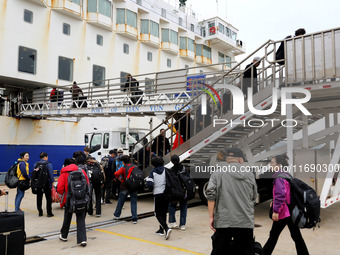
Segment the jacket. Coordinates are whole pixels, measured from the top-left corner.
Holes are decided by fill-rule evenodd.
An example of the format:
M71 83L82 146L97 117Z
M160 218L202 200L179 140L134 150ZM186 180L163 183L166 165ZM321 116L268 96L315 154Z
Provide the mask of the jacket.
M132 172L134 165L129 163L130 164L125 165L125 166L120 168L119 170L114 173L114 175L118 180L121 176L121 188L122 190L126 189L125 185L124 183L127 176L126 175L126 168L129 167L128 174L130 174Z
M152 169L149 175L146 180L146 184L150 190L153 189L153 192L154 196L162 195L164 192L166 184L165 170L164 166L160 166L162 167L159 167Z
M62 200L60 206L61 208L65 205L67 197L68 189L68 180L69 172L76 171L78 170L78 166L74 164L72 164L62 168L61 171L60 176L58 180L57 191L58 193L63 195L62 198ZM88 184L89 184L89 180L87 175L85 171L83 169L82 171L86 178Z
M48 173L49 187L52 188L52 184L55 180L54 179L53 172L53 168L51 163L49 161L46 166L48 171L47 171ZM35 163L34 168L34 169L36 168L38 163L42 163L46 162L45 160L41 159L41 160Z
M254 205L256 201L257 193L257 187L254 175L253 173L241 169L241 164L237 163L219 165L224 170L213 172L210 178L206 193L208 201L215 201L214 220L214 228L254 228ZM224 169L228 169L225 172Z
M20 181L21 180L30 180L29 173L29 164L22 159L20 157L18 160L19 164L17 166L17 175Z
M289 209L287 204L290 204L290 198L291 200L290 191L290 185L288 181L283 178L276 177L280 174L281 175L289 175L280 171L278 172L274 173L273 178L274 178L273 185L273 212L278 213L279 215L279 219L283 219L291 216L290 215Z

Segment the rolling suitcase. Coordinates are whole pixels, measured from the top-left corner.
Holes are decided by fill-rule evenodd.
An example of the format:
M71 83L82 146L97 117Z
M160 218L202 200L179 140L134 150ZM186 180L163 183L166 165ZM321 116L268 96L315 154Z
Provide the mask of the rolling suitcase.
M5 195L6 203L5 212L0 212L0 255L24 255L24 246L26 237L24 229L24 212L20 211L8 212L8 195ZM8 190L7 193L8 194Z

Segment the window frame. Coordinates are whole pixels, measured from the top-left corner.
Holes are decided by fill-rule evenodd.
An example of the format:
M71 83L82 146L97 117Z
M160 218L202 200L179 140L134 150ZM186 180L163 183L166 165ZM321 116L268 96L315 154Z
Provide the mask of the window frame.
M18 51L18 71L21 72L33 74L36 74L37 56L37 50L33 49L23 46L19 46ZM30 67L31 68L25 68L24 65L21 60L22 60L25 62L30 61L29 59L30 57L33 61L33 63L29 63ZM28 51L28 50L32 51L32 55L28 52L29 55L25 54L23 56L22 51ZM33 59L31 56L31 55L35 56ZM33 69L32 70L32 71L29 70Z
M123 53L129 55L129 44L125 43L123 45Z
M66 35L70 36L71 32L71 28L70 24L63 22L63 34Z
M24 9L24 15L23 19L24 17L24 22L26 22L32 24L33 24L33 12L27 9ZM28 15L30 16L27 16Z
M105 67L93 64L92 69L92 81L94 86L100 86L105 85L105 83L106 69ZM98 74L95 74L95 71L97 71L100 70L102 77L99 79L95 79L95 76Z
M58 56L58 79L60 80L71 81L73 80L74 64L74 59L72 59L62 56ZM61 76L61 69L60 71L61 63L61 59L66 60L67 60L71 63L70 70L71 68L70 72L70 76L69 79L65 79L65 78Z

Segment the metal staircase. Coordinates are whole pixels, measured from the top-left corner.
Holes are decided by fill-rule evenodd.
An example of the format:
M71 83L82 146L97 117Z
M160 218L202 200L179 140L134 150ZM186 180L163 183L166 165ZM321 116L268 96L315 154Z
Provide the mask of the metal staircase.
M339 123L337 115L340 110L340 28L334 29L292 38L284 41L285 47L285 65L278 65L275 56L276 49L281 42L268 41L260 47L235 67L222 75L211 85L217 90L223 106L215 104L212 98L207 99L208 115L202 115L202 102L206 102L206 93L198 95L176 112L172 114L160 125L145 136L150 140L142 147L143 152L156 141L163 138L159 133L159 128L165 128L166 137L170 142L171 152L162 154L167 167L171 167L170 156L176 154L180 156L181 161L190 160L191 173L193 177L208 178L210 174L204 175L196 175L196 166L209 166L213 161L214 156L222 149L233 146L243 148L250 165L258 165L276 155L286 152L293 163L295 149L325 148L329 153L329 170L339 163L340 155L340 148ZM225 85L231 85L242 89L244 85L243 73L247 70L235 72L244 62L251 62L253 57L263 51L265 52L258 70L258 92L253 97L252 104L259 110L268 110L275 102L272 95L276 93L279 100L281 88L308 90L311 94L311 99L303 106L313 115L304 115L298 107L287 106L287 115L283 116L280 112L280 102L272 114L261 116L255 114L244 104L244 114L233 114L237 109L237 105L229 94L229 89L224 89ZM318 183L317 188L321 198L321 207L326 207L340 199L340 185L336 171L328 171L322 179L310 178L309 182ZM324 122L326 127L310 134L312 124ZM181 144L173 145L177 132L188 139ZM293 99L304 98L300 93L291 93ZM216 125L216 119L229 121L222 125ZM262 125L249 125L249 121L255 120ZM295 123L288 127L282 124L282 121ZM257 85L251 82L251 87ZM333 141L335 148L330 145ZM277 121L271 122L272 118Z

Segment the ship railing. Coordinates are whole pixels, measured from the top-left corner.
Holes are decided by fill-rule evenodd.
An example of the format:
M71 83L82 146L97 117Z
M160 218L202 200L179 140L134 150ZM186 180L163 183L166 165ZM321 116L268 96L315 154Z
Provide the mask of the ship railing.
M72 96L72 84L65 86L60 86L56 87L58 91L54 97L49 97L53 87L33 91L32 101L21 105L21 112L39 110L81 108L117 107L125 105L137 106L142 105L169 104L169 103L178 104L187 102L192 96L193 92L191 87L195 87L197 83L202 82L211 84L227 70L231 69L227 66L236 66L237 62L222 63L197 67L180 69L162 72L149 73L133 76L139 83L138 91L137 89L126 84L126 77L122 77L77 84L82 93Z

